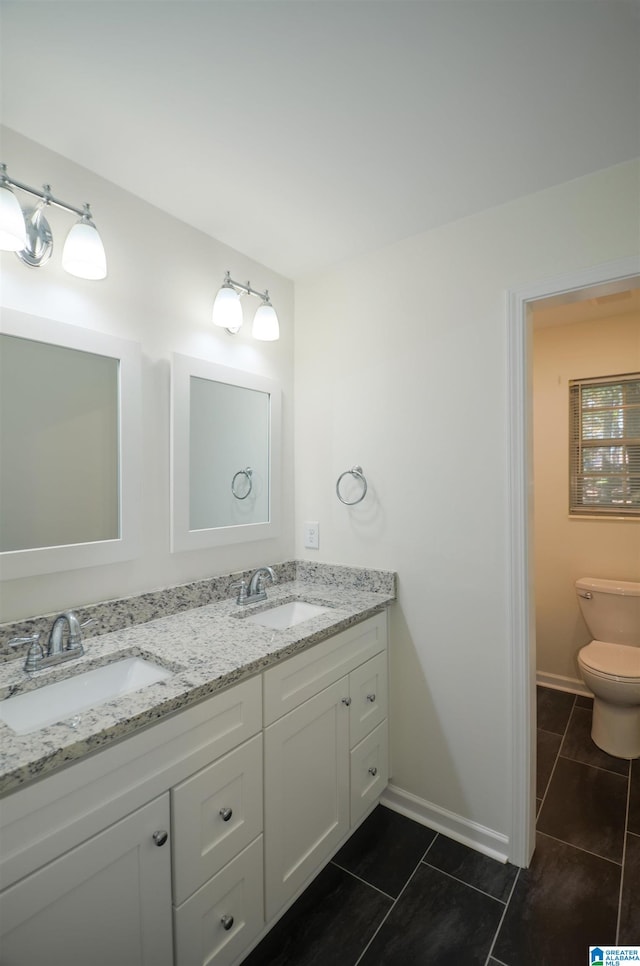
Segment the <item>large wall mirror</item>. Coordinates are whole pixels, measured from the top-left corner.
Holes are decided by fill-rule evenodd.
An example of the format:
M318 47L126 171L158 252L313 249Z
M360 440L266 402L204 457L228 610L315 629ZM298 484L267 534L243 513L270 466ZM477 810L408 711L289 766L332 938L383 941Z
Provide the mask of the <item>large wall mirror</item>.
M3 580L132 559L138 552L140 414L140 352L138 344L3 308L0 326L0 572Z
M174 353L172 364L172 551L197 549L276 536L279 524L280 452L280 389L272 380Z

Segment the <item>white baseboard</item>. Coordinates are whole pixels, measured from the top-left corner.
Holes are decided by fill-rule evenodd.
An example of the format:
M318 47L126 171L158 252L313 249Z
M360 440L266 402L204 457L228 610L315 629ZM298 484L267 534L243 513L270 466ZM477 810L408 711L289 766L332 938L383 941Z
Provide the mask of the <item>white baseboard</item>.
M488 856L502 862L507 862L509 853L508 837L462 817L390 784L383 793L380 802L387 807Z
M537 671L536 676L536 681L537 685L581 695L593 697L592 693L581 680L573 678Z

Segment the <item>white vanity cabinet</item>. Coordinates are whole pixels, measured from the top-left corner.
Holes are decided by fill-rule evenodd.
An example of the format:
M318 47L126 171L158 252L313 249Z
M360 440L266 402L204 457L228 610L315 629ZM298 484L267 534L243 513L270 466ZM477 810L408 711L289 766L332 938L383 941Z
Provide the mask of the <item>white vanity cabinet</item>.
M387 727L387 654L386 615L382 614L356 625L264 672L265 752L265 851L266 917L268 922L302 888L308 879L329 859L351 828L357 824L382 793L388 778Z
M0 801L0 963L4 966L34 966L44 962L62 966L169 966L214 962L219 966L232 962L264 925L262 894L253 895L254 880L261 883L262 843L262 711L260 678L255 676L38 782L33 782ZM226 941L215 959L205 957L194 911L202 908L202 895L216 883L221 902L241 881L250 881L249 898L230 929L219 928ZM185 835L185 827L200 823L220 852L212 865L205 854L199 862L194 859L194 836ZM231 801L234 812L217 842L213 824L214 803ZM188 853L181 857L173 844L173 834ZM211 923L217 908L206 892ZM180 905L178 901L186 891L194 894Z
M387 632L384 612L354 625L255 676L214 695L38 781L31 782L0 800L0 966L89 966L237 966L273 920L321 868L375 803L387 783Z

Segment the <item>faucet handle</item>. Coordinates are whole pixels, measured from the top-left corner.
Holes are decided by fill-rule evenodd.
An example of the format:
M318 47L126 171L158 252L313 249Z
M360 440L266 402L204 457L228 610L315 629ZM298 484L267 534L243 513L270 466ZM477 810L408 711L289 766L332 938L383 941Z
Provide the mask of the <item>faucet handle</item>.
M277 581L277 576L271 567L263 567L258 571L257 580L257 586L258 590L263 590L265 581L268 577L273 585Z
M234 589L238 588L238 594L236 600L237 605L242 605L246 603L247 593L247 583L243 578L241 581L232 585Z
M21 637L14 637L8 641L9 646L16 648L22 644L29 643L33 644L38 642L41 635L39 631L33 634L33 635Z
M79 656L84 655L83 638L80 629L96 622L94 618L90 618L76 625L73 632L70 631L65 651L70 651L77 652Z
M41 635L39 631L30 636L20 637L13 638L9 640L9 646L16 647L22 644L29 643L30 645L24 667L25 672L35 671L45 656L43 648L39 641Z

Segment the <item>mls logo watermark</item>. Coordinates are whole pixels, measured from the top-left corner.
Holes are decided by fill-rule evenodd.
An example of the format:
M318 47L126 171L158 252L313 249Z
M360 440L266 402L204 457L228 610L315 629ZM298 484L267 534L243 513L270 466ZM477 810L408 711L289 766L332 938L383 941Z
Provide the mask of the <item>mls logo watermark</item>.
M589 946L589 966L624 966L624 964L636 963L640 965L640 946L609 946L605 947Z

